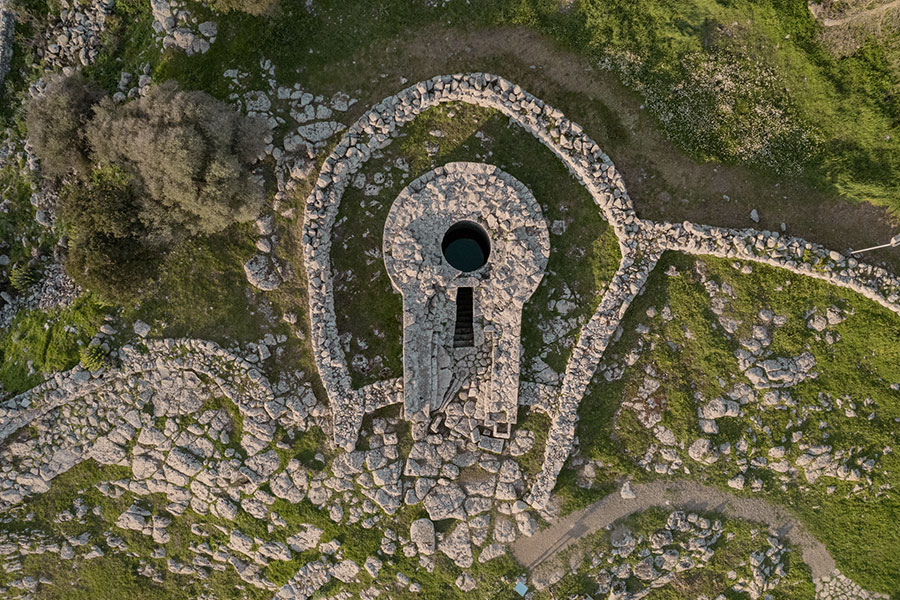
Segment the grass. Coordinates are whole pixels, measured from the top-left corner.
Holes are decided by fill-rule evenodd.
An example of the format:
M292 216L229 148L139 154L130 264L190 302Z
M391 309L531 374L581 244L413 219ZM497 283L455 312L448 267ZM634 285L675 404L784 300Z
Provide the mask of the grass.
M278 17L270 20L234 13L218 17L220 35L208 54L190 57L169 50L159 61L149 57L158 79L175 78L190 88L203 89L223 98L228 94L220 73L228 67L254 72L260 60L268 57L281 73L299 72L302 80L323 89L358 89L364 80L352 69L332 69L333 65L359 60L373 43L391 40L432 25L460 28L519 26L535 29L594 64L614 57L613 70L627 85L646 98L648 107L668 136L697 159L750 164L765 173L796 172L820 188L835 191L851 201L870 201L898 211L897 181L891 176L900 163L897 113L900 54L896 32L885 31L848 57L833 56L819 40L820 28L803 3L774 0L753 3L707 0L680 0L662 5L649 1L580 2L563 9L557 0L452 1L440 9L396 0L374 2L342 2L323 0L310 13L301 2L284 1ZM727 82L743 90L727 98L733 112L717 114L717 92L675 93L697 74L696 61L723 56L722 69L736 64L749 81L758 76L760 84L740 88L741 80ZM763 135L760 148L745 149L747 138L759 135L758 128L746 128L760 114L777 114L780 131ZM139 36L120 34L119 53L127 65L147 42ZM124 14L148 18L129 4ZM705 119L711 108L721 119Z
M271 595L244 584L230 567L222 572L212 571L208 580L170 574L165 568L169 558L190 565L193 555L188 546L201 540L191 530L199 527L209 535L203 538L213 549L228 542L228 536L216 528L222 525L228 532L235 529L261 539L282 541L306 523L323 529L321 542L339 541L343 558L354 560L360 567L369 556L378 555L383 529L388 526L405 536L412 521L425 515L422 506L406 507L374 528L333 523L324 511L305 500L293 504L277 498L271 509L287 522L285 526L270 530L266 523L255 519L241 510L233 523L222 521L210 515L199 515L190 510L169 525L170 541L162 545L166 552L165 559L153 559L150 554L160 545L140 533L111 527L119 515L136 502L153 514L164 514L168 500L162 494L136 497L127 492L116 498L104 496L96 489L95 484L130 477L130 470L117 467L100 467L90 459L56 478L49 492L28 500L19 512L33 515L27 520L16 519L0 528L9 532L42 532L51 539L64 535L76 536L86 532L91 534L90 544L98 546L107 553L103 557L75 564L61 560L53 553L26 556L19 575L47 576L52 582L40 586L35 597L43 599L70 598L115 598L188 599L210 592L219 598L265 598ZM455 579L462 571L442 555L435 556L437 566L432 574L420 569L417 559L404 557L400 551L393 557L384 557L381 581L392 581L398 572L404 573L420 584L425 597L463 598L464 594L454 586ZM508 599L509 581L520 569L511 558L505 557L484 565L477 563L467 570L480 581L485 598ZM320 557L318 551L307 551L288 561L271 561L261 574L278 585L288 581L301 566ZM64 510L71 510L75 499L80 499L90 510L82 520L61 520L56 517ZM136 573L140 564L150 564L163 573L163 583L152 582ZM128 547L127 553L107 549L104 539L107 531L122 538ZM360 583L341 586L353 593L369 587L374 580L361 570ZM392 598L413 598L415 594L399 587L392 590ZM303 457L305 444L299 443L295 455ZM335 583L319 592L336 591ZM90 509L100 506L100 515L95 515Z
M699 161L746 163L777 184L795 178L848 199L900 209L897 34L886 32L839 60L818 42L819 30L802 2L709 0L578 2L563 10L557 0L453 0L440 9L401 0L318 0L310 13L301 1L283 1L281 14L271 20L234 13L216 18L220 36L206 55L190 57L172 49L161 53L151 42L147 2L118 1L100 58L85 74L112 92L122 70L133 72L149 61L155 80L174 78L187 87L227 97L224 69L240 67L262 83L258 61L270 58L286 82L297 79L319 91L350 91L361 100L355 112L400 86L394 77L380 78L382 57L369 55L375 47L389 49L428 26L468 30L516 25L539 31L594 65L605 58L626 84L647 100L646 106L668 137ZM348 220L335 247L334 264L346 291L338 303L340 327L352 335L351 350L383 364L353 376L357 385L399 374L399 299L387 284L381 259L364 253L380 246L380 224L396 192L420 173L449 160L486 160L506 169L533 189L549 221L567 221L567 233L552 238L554 249L547 277L524 312L525 378L536 355L561 371L584 317L590 314L618 258L613 239L587 194L538 143L490 111L457 106L432 110L407 128L406 135L368 165L370 176L401 156L411 165L408 175L392 169L393 183L372 199L349 189L342 210ZM849 293L759 267L749 276L739 275L726 262L705 260L714 279L728 282L739 292L728 312L745 323L763 304L790 318L773 339L772 352L789 357L808 348L816 357L820 377L795 389L799 404L811 411L822 394L871 398L879 414L872 422L836 417L820 430L816 415L795 430L838 447L860 446L859 456L879 454L874 486L897 484L898 462L882 448L896 444L897 397L883 386L897 376L897 318ZM608 383L598 377L582 404L578 434L582 455L603 463L594 489L578 489L572 469L562 473L558 490L571 509L607 493L616 477L650 478L633 460L647 442L647 431L617 408L641 383L647 364L663 375L667 409L663 423L682 440L696 436L694 394L715 395L721 387L716 376L737 380L733 343L716 327L702 286L686 278L670 279L660 274L670 264L689 271L694 259L668 256L629 314L622 340L609 351L614 361L637 343L636 324L646 324L656 337L622 379ZM302 280L266 297L248 289L240 266L254 251L250 228L237 227L223 236L187 241L166 257L157 292L140 306L125 308L124 317L150 321L162 335L202 337L223 342L258 340L267 331L284 332L272 319L286 306L301 315L299 330L305 329ZM900 587L893 559L900 542L891 523L900 506L892 490L854 492L851 484L786 484L760 473L768 497L793 509L833 553L844 573L870 588L890 592ZM24 390L40 380L37 372L69 368L104 310L87 297L64 311L24 313L0 338L0 379L9 393ZM86 566L72 585L43 586L37 597L115 597L180 598L196 591L186 579L169 575L160 587L134 575L134 559L109 555ZM12 212L0 214L0 239L17 241L1 251L14 263L28 260L32 246L48 249L51 241L33 222L29 183L8 168L0 173L5 197L13 196ZM732 111L698 133L695 126L721 96L675 94L710 57L722 57L722 72L735 64L762 83L728 97ZM7 125L17 125L19 102L32 78L30 38L46 24L48 7L38 0L26 2L17 32L13 71L6 82L0 116ZM550 101L571 115L599 115L589 130L605 146L634 144L628 119L596 97L558 90L535 75L535 86L554 88ZM750 420L723 420L717 443L755 436L759 446L770 446L787 426L787 415L762 411ZM338 528L308 504L278 507L291 523L316 522L344 540L358 559L378 545L371 530ZM852 305L856 314L835 329L843 338L833 349L806 330L803 315L810 306ZM89 465L56 480L53 490L30 504L43 520L101 472ZM484 597L507 597L505 578L517 571L508 558L472 569L485 580ZM746 126L757 109L777 115L778 135L763 136L761 149L744 155ZM425 597L458 592L452 582L458 570L441 557L434 575L417 573ZM292 338L272 369L312 369L308 345ZM233 576L214 576L209 585L221 597L252 597L254 590L241 592ZM310 465L323 436L302 435L289 451ZM696 470L694 476L720 484L739 467L722 458L713 468ZM577 299L576 309L565 318L547 312L548 303L568 293ZM27 569L51 568L54 580L67 581L66 566L30 557ZM560 340L546 344L537 324L554 322L565 328ZM678 318L666 324L643 315L668 303ZM173 550L182 553L188 518L173 525ZM398 557L385 573L416 574L418 565ZM510 63L502 56L477 63L505 73ZM541 449L542 417L525 418L522 427L534 428ZM296 565L274 565L270 576L282 581ZM97 497L110 519L126 508ZM192 12L204 21L207 9L189 2ZM423 150L426 140L440 146L433 157ZM803 199L796 204L810 213L816 207ZM396 517L401 525L413 516L411 510ZM240 526L259 530L244 514ZM137 540L129 540L139 554L148 552ZM78 334L65 334L66 325L78 325ZM436 127L446 133L442 139L429 136Z
M662 102L648 105L670 137L700 160L751 162L764 170L777 172L792 164L817 185L832 187L849 200L881 203L897 213L897 181L889 175L900 160L897 113L900 77L896 57L897 32L884 31L881 39L870 39L850 57L838 59L819 43L819 28L803 3L772 0L751 3L704 0L681 0L662 4L646 1L582 2L561 15L556 2L521 2L523 9L513 13L512 21L538 28L577 53L597 59L628 54L631 60L613 67L626 83L650 100L658 97ZM742 66L743 76L753 78L755 70L765 74L763 88L753 86L733 97L735 120L726 120L707 137L702 120L717 97L673 93L691 78L691 57L710 57L729 56ZM808 130L817 143L795 146L789 138L770 137L771 160L762 153L744 157L732 151L741 145L742 120L751 119L755 110L779 110L787 116L788 130ZM740 86L740 81L724 81L721 86Z
M253 255L255 238L247 225L236 225L221 234L204 238L188 239L175 246L165 257L159 269L159 278L150 296L135 307L127 307L126 318L139 318L151 323L158 321L162 323L161 332L164 337L194 337L221 342L228 340L253 341L260 339L271 327L267 314L273 312L250 287L243 272L243 263Z
M520 407L516 426L519 430L532 432L534 436L534 444L528 452L516 458L517 464L521 467L526 478L539 472L543 462L543 454L550 425L550 418L546 415L535 410Z
M656 532L665 528L670 511L654 508L644 512L626 517L613 524L609 531L604 530L586 537L557 560L561 563L567 563L567 574L547 591L535 593L535 599L565 597L569 594L596 594L598 586L596 578L598 570L611 568L624 563L636 564L640 559L640 549L649 548L647 540ZM646 597L652 600L676 600L681 598L716 597L721 593L727 598L745 598L745 594L735 592L731 589L734 582L727 574L732 571L737 578L752 579L748 561L751 553L769 550L766 527L743 520L725 518L716 513L699 513L711 522L718 520L722 523L721 537L709 547L715 552L708 564L695 560L696 567L678 574L670 584L651 591ZM775 600L814 599L815 591L808 568L800 559L800 550L782 541L789 549L781 561L785 567L785 575L778 585L768 592ZM613 552L612 536L620 534L627 530L637 541L637 550L627 559L609 555ZM692 537L690 533L674 533L674 541L683 556L686 542ZM636 591L647 586L632 575L627 581L629 591ZM593 556L606 556L596 568L590 568L590 561Z
M34 37L48 27L49 21L48 11L50 6L47 0L16 0L17 15L13 39L13 49L9 71L0 90L0 124L14 124L22 102L27 96L27 89L29 82L40 77L41 71L37 66L38 61L33 42Z
M429 8L423 3L410 3L403 0L386 0L375 3L360 1L346 3L335 0L326 0L316 4L312 11L308 11L302 1L281 2L277 18L269 19L234 12L217 17L219 32L216 42L205 55L192 57L173 53L158 69L161 78L174 78L195 89L203 89L224 97L226 93L221 77L222 69L237 68L254 73L261 59L270 59L279 72L300 72L319 83L329 82L339 88L346 82L340 72L330 71L328 67L336 62L352 58L375 40L391 38L402 34L409 29L429 24L450 21L458 25L487 17L494 9L486 3L477 3L474 8L454 2L444 10ZM191 3L192 12L196 5Z
M605 464L598 477L601 482L628 474L639 480L656 478L636 465L649 445L657 442L652 432L639 423L632 411L619 408L622 401L635 398L649 371L662 384L652 397L663 406L661 424L673 432L681 445L678 454L690 468L690 477L721 485L743 469L735 454L724 456L707 468L687 457L686 447L699 437L708 437L714 444L748 442L755 456L765 456L770 447L785 446L789 461L803 453L789 439L792 432L800 432L806 445L825 444L846 452L851 469L871 457L877 460L870 482L857 489L854 483L823 477L809 484L801 472L795 480L764 469L749 468L746 482L758 477L763 485L762 495L794 511L831 552L843 573L869 589L890 593L900 587L900 573L890 565L900 543L887 515L897 510L898 498L892 490L900 480L900 463L889 449L897 445L896 420L900 415L897 393L889 388L897 379L895 364L900 364L896 340L900 334L900 320L891 312L846 290L755 264L751 274L742 273L728 261L666 254L651 277L646 293L635 301L624 321L622 339L610 348L600 368L619 364L632 348L642 348L639 359L612 383L597 375L580 407L578 433L582 456ZM739 320L738 337L747 337L759 311L767 307L788 320L773 332L769 357L792 356L808 351L815 356L817 377L789 389L798 406L787 410L776 410L752 403L744 406L744 418L719 418L719 434L703 436L698 428L697 407L706 400L724 395L736 383L745 381L732 354L738 344L724 334L710 308L710 299L697 273L702 272L718 285L730 285L735 295L724 307L724 315ZM840 306L848 316L844 322L829 328L841 336L833 345L806 326L808 311L816 306L821 313L830 306ZM558 490L567 503L566 511L594 499L594 494L576 487L571 470L560 479ZM846 416L843 409L824 409L823 398L830 404L854 402L859 416ZM666 306L676 318L665 322L660 315ZM682 275L670 277L663 273L672 266ZM650 328L643 336L635 330L641 325ZM652 318L646 315L651 306L658 313Z
M112 94L117 91L121 72L128 72L135 75L130 85L135 86L144 64L149 64L153 68L160 64L166 55L156 47L152 25L153 19L150 5L136 0L124 0L116 3L113 13L107 20L107 26L103 34L103 42L97 60L85 70L85 76Z
M8 211L0 211L0 254L5 255L10 259L8 265L0 267L0 289L13 294L9 279L13 266L25 266L31 261L33 248L45 256L52 247L53 237L34 220L34 210L29 201L34 189L30 179L20 174L15 165L0 166L0 197L9 200Z

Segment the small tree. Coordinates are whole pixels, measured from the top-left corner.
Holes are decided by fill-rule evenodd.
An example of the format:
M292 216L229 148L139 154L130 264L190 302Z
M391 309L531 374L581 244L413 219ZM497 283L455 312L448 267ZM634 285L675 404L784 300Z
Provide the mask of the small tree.
M130 176L119 168L109 167L94 170L87 179L71 181L60 192L60 213L62 221L70 237L68 255L65 266L70 277L82 286L97 293L104 299L115 302L125 302L142 295L156 271L162 252L150 246L146 238L147 229L138 216L137 196Z
M100 97L100 92L86 85L78 74L72 76L55 78L49 82L41 95L29 100L26 113L26 123L29 139L41 164L42 172L52 177L64 175L73 170L83 172L89 169L87 144L84 135L84 127L92 115L92 108Z
M96 161L102 165L117 165L132 175L139 194L140 218L160 240L171 241L181 229L190 234L219 232L234 222L249 221L257 215L264 199L263 189L250 170L264 146L265 123L240 115L230 106L204 93L180 91L173 81L154 87L144 98L120 106L105 98L97 107L86 133Z

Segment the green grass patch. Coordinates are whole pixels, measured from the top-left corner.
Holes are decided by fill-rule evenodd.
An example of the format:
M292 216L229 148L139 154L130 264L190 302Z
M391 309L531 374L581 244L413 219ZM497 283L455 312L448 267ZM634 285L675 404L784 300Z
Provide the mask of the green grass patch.
M622 338L610 347L579 409L578 439L582 458L602 462L598 482L629 475L639 480L659 477L636 465L651 444L659 444L653 432L640 423L633 409L619 409L622 402L635 399L648 377L660 381L660 388L650 396L662 414L660 424L674 433L681 446L675 448L694 478L724 487L727 480L744 469L734 453L723 455L712 466L703 466L687 457L686 447L702 436L717 444L746 442L753 450L749 457L767 456L768 449L782 445L790 463L804 453L791 435L802 435L800 444L829 446L844 453L843 462L863 476L859 484L824 476L811 483L805 479L802 468L793 479L763 468L748 469L746 493L753 478L764 482L760 494L794 511L831 552L843 573L868 589L890 593L900 586L897 570L886 566L900 547L900 539L887 523L885 515L897 510L898 498L892 490L900 483L900 463L890 449L897 445L896 421L900 418L900 400L891 385L899 382L895 366L900 363L896 341L900 335L900 320L895 314L852 292L774 268L752 264L752 273L741 273L742 264L724 260L666 254L651 276L645 293L634 301L624 321ZM785 319L783 326L770 328L772 341L764 358L789 357L808 351L815 357L817 376L788 389L796 405L774 409L755 401L743 407L744 417L718 418L719 433L706 436L699 431L697 409L712 398L725 397L735 384L747 383L733 354L739 347L737 339L749 338L763 308ZM566 470L556 489L573 509L592 495L577 487L575 471ZM807 326L811 309L823 314L830 307L840 308L846 320L819 334ZM735 336L725 335L706 288L717 285L722 317L739 323ZM603 373L623 367L625 375L608 383ZM639 356L632 366L623 365L624 358L634 350ZM861 463L872 457L875 467L868 474ZM676 277L664 274L670 267L677 270ZM857 552L860 546L869 549L864 556Z
M0 331L0 381L7 392L15 394L26 390L43 381L43 375L70 369L80 362L79 350L96 334L107 310L88 295L79 297L70 307L48 311L35 310L19 312L8 330Z
M159 269L159 279L152 294L137 307L127 307L125 318L142 319L150 323L160 322L163 337L192 337L222 342L229 340L252 341L260 339L268 330L266 313L273 313L247 283L242 264L253 255L255 237L248 226L233 226L226 232L213 236L188 239L175 246L166 256Z

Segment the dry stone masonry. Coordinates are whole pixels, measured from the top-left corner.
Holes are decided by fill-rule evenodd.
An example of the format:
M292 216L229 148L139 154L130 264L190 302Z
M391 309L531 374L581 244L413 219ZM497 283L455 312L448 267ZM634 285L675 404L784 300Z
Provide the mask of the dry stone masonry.
M4 304L0 308L0 329L8 328L18 311L31 309L46 310L69 307L83 290L68 277L60 263L53 263L46 268L40 281L28 289L27 293L12 297L3 297Z
M477 401L474 416L497 437L507 438L517 418L522 307L540 283L550 250L548 229L535 199L523 184L493 166L473 163L449 163L414 180L393 202L384 229L384 260L393 285L403 296L404 417L410 420L419 419L427 421L469 380ZM483 249L473 239L462 240L477 260L470 270L466 265L454 266L441 250L454 231L480 231L486 233Z
M10 69L13 51L13 40L15 21L15 15L12 11L8 9L5 2L0 2L0 87L2 87L6 76Z
M377 418L361 433L368 449L339 454L321 469L309 469L294 458L284 464L277 451L291 449L276 438L277 430L291 432L330 427L327 411L300 377L287 374L273 384L258 370L285 339L271 335L245 349L226 349L202 340L149 340L150 326L136 321L132 329L142 341L117 350L119 366L92 373L79 368L55 376L30 391L5 401L0 409L1 464L0 509L11 518L27 522L27 498L49 491L54 479L85 460L129 469L129 477L101 482L94 487L107 498L130 498L104 535L103 546L117 552L128 552L117 531L124 530L141 534L158 546L156 558L163 557L173 521L188 511L221 520L212 527L228 541L215 543L206 527L192 527L191 562L166 561L168 571L204 579L214 570L233 569L247 585L272 592L276 598L307 599L328 581L355 582L362 569L377 576L382 561L401 551L405 557L418 557L422 569L434 570L434 553L446 554L463 566L503 557L510 542L537 531L536 520L518 498L524 488L524 476L512 456L530 449L534 437L516 433L508 453L500 457L459 434L435 435L419 422L413 429L409 457L401 456L399 445L400 420ZM274 503L278 500L295 504L307 500L331 520L346 526L384 529L380 558L371 555L362 565L344 558L339 542L323 540L323 530L310 524L288 530ZM59 552L76 565L104 555L90 533L56 541L34 537L4 541L9 551L1 568L14 571L28 553ZM301 566L287 584L279 587L265 577L262 569L275 561L289 561L313 549L323 556ZM422 503L428 515L406 533L385 528L384 519L404 506ZM240 512L266 524L273 538L255 538L233 525ZM445 534L434 531L433 519L459 518L460 526ZM79 502L57 517L63 522L96 509ZM150 563L142 562L140 574L159 582L163 574ZM461 416L473 407L456 398L446 412ZM154 509L144 499L152 493L165 498L165 510ZM240 430L226 404L210 402L215 397L233 404L240 415ZM33 589L39 582L16 580L15 589ZM403 586L414 591L420 584L407 578ZM375 597L383 591L373 587L365 597ZM492 522L491 514L506 515Z
M355 434L366 411L400 401L406 395L400 382L385 382L356 390L352 386L335 319L330 255L331 235L343 191L373 153L391 143L402 127L428 108L444 102L464 102L490 107L501 112L545 144L589 191L618 237L622 256L620 265L596 312L580 334L555 399L545 400L552 417L542 470L533 483L527 499L534 507L544 507L573 445L578 404L632 299L639 293L662 251L670 250L761 262L828 281L857 292L900 314L900 277L797 238L786 238L775 232L727 229L690 224L659 224L637 218L620 176L609 159L578 125L569 121L559 112L515 85L495 75L478 73L438 77L417 83L384 100L351 125L323 165L315 187L307 199L304 225L303 246L309 286L311 331L317 366L332 405L336 444L350 450L355 444ZM782 365L772 365L771 373L782 371Z
M308 429L307 419L325 414L309 388L286 378L273 388L252 363L212 343L195 340L148 340L149 354L127 345L120 350L122 367L92 373L79 367L55 376L31 390L5 401L0 409L0 442L28 425L47 433L25 443L12 443L1 451L6 475L19 474L0 482L0 501L12 506L31 494L47 491L50 480L89 457L103 464L128 464L125 446L137 433L138 444L156 448L175 431L163 436L147 424L151 413L141 412L147 406L157 418L191 414L202 406L203 393L231 398L243 415L243 434L240 444L249 457L255 457L272 439L276 421L288 428ZM138 480L152 477L161 463L169 464L179 475L172 480L184 486L201 468L197 458L211 458L212 443L192 443L188 452L176 448L168 455L136 452L131 465ZM211 440L227 444L219 413L211 413L205 424L213 423ZM203 493L204 506L192 501L192 507L204 514L218 503L215 498ZM198 375L212 382L211 386L200 381ZM18 461L18 470L11 466Z
M280 203L313 168L313 159L340 133L308 196L303 217L302 249L308 289L312 349L328 402L321 403L301 373L287 373L270 382L262 366L287 338L270 334L252 346L227 348L199 340L149 339L150 325L134 323L138 340L112 353L117 365L93 373L77 367L0 404L0 518L28 522L26 499L48 491L54 479L85 460L128 469L129 476L95 485L103 496L127 499L101 540L110 550L128 552L120 533L140 534L163 549L179 516L189 511L219 520L191 528L190 561L166 560L167 571L205 579L213 571L233 569L245 583L282 600L309 599L325 586L376 579L360 598L389 597L391 588L418 593L417 572L430 572L444 556L464 571L454 582L461 591L476 591L477 581L467 570L505 555L514 544L538 532L537 515L552 518L548 499L574 446L578 406L608 346L618 337L625 313L666 250L764 263L847 287L900 314L900 278L805 241L770 232L651 222L636 217L620 174L594 141L559 111L498 76L480 73L441 76L415 84L375 105L348 128L331 117L354 102L343 94L327 99L276 83L272 64L262 62L267 89L243 89L244 74L231 70L232 102L267 121L274 132L292 119L299 125L265 150L275 161L279 189L273 212L292 219L293 209ZM420 176L396 197L385 224L383 255L391 281L403 297L404 376L354 389L336 322L331 246L341 196L348 185L377 185L357 180L361 168L424 110L451 101L495 108L547 146L588 191L616 234L622 258L595 311L579 333L564 373L539 384L519 382L521 309L543 277L550 250L549 228L533 195L524 185L492 164L450 163ZM634 598L709 560L720 526L674 511L664 531L648 540L617 538L615 552L593 567L614 597ZM790 402L790 386L819 374L812 354L775 357L766 352L779 316L761 312L759 335L740 341L736 356L750 384L704 401L698 415L703 435L713 435L721 420L739 415L748 404L770 406ZM29 553L50 552L75 564L102 556L100 541L87 534L55 539L9 533L0 538L1 570L14 574ZM287 526L278 504L308 501L333 523L378 531L381 549L364 559L351 560L320 525ZM641 421L660 441L644 467L664 475L690 464L714 465L723 451L703 436L689 441L681 455L669 446L674 436L647 412ZM272 253L280 232L273 213L257 219L258 253L245 264L246 278L263 291L277 288L291 273ZM859 477L846 456L832 448L804 446L804 457L789 465L775 448L765 459L789 475ZM733 580L734 589L760 598L777 583L786 548L774 538L762 556L750 557L752 575ZM321 469L281 457L294 433L320 427L345 452L315 458ZM459 269L446 254L442 238L459 225L488 239L481 265ZM874 597L832 571L817 580L819 600ZM527 404L546 412L551 421L546 436L515 426L518 406ZM283 586L268 580L265 567L313 552ZM808 315L808 327L827 336L846 314L837 307ZM389 585L376 578L392 556L416 559L417 573L396 573ZM170 35L190 19L154 3L159 32ZM420 505L427 515L396 531L389 518L404 507ZM79 498L56 517L62 523L100 510ZM643 388L623 409L638 409L659 384L649 373ZM239 515L265 523L266 540L241 530ZM26 595L40 584L22 577L0 593ZM544 453L539 473L527 473L520 457ZM402 402L404 418L365 415ZM161 582L160 568L141 560L140 573ZM141 80L123 84L122 95L140 95ZM624 595L624 581L633 575L644 587ZM630 484L613 497L628 502L637 497ZM147 496L165 497L165 511L154 509ZM79 292L60 284L60 304ZM212 42L216 27L203 23L200 33ZM190 42L191 51L204 51L198 37ZM728 484L743 489L743 473ZM719 312L722 328L732 327Z
M106 20L113 11L113 0L97 0L85 5L75 2L61 1L59 19L46 36L46 47L43 56L48 66L62 68L68 73L73 69L92 64L98 57L102 41L102 34L106 26Z
M189 55L206 53L217 37L218 31L216 23L208 21L197 24L197 20L183 4L177 0L149 0L153 16L153 30L161 41L163 48L175 47Z
M314 189L308 197L304 223L303 245L309 290L312 340L318 369L332 405L340 408L334 411L336 443L343 448L352 448L366 407L383 405L399 401L400 396L378 397L383 391L396 391L396 384L352 390L346 358L340 345L334 311L333 282L330 253L331 235L342 194L362 165L378 150L388 145L404 125L429 108L445 102L464 102L496 109L527 130L554 152L592 194L608 220L622 237L635 219L621 179L608 157L584 134L579 126L566 120L562 114L508 81L490 74L477 73L466 75L441 76L418 83L380 102L346 130L341 140L324 163ZM622 246L623 264L634 262L634 249Z
M661 224L644 222L643 226L655 236L666 249L675 250L690 254L705 255L758 262L790 271L797 274L820 279L832 284L850 289L894 312L900 312L900 278L881 268L861 262L857 259L795 237L786 236L776 232L747 229L740 230L694 224L686 222L682 224Z

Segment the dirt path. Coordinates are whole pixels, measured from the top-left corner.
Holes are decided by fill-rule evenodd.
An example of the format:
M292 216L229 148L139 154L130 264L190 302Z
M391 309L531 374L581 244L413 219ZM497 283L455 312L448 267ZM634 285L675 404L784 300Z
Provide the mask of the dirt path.
M825 27L834 27L844 25L856 21L870 17L879 16L889 10L896 7L900 7L900 0L894 0L885 4L871 8L851 13L845 16L835 19L828 18L820 19L814 7L815 5L810 4L810 10L815 18L820 20L821 24Z
M712 487L688 481L668 481L660 480L645 484L636 484L631 486L637 497L633 499L624 499L616 492L586 508L567 516L529 538L521 538L513 544L512 551L515 559L530 570L583 537L595 532L626 516L655 507L667 507L698 511L715 511L730 517L765 523L801 549L803 560L811 567L813 579L818 579L832 574L835 569L834 561L823 544L806 531L800 522L786 511L762 499L740 497Z
M625 181L639 216L657 221L679 222L685 220L727 227L778 230L783 221L789 233L838 250L871 246L887 241L896 232L897 220L880 207L865 203L849 203L833 193L814 188L795 178L768 178L741 166L697 162L671 143L642 105L642 99L619 83L615 75L529 29L512 27L464 30L430 26L390 42L378 41L378 46L332 69L312 85L327 91L359 87L358 113L405 86L407 82L427 79L439 73L489 71L509 79L553 106L560 107L568 118L581 125L612 159ZM900 272L900 252L876 251L866 259ZM751 210L757 208L761 221L755 224L749 217Z

